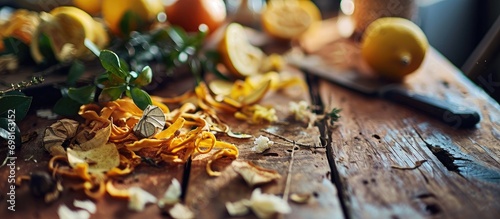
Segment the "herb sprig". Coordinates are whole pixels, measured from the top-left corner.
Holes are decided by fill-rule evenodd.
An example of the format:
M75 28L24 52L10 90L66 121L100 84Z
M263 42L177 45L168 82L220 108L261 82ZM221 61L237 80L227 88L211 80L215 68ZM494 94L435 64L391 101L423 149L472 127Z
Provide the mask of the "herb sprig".
M124 95L130 97L139 108L144 110L147 106L152 104L151 96L141 87L148 85L152 80L153 73L150 67L146 66L139 72L129 70L129 66L124 61L119 58L117 54L109 50L98 51L98 56L102 66L106 71L98 76L93 84L79 87L62 88L63 97L54 105L54 111L61 115L74 115L78 110L81 105L90 103L95 101L95 97L99 89L98 102L103 102L112 101L120 98ZM80 62L75 62L71 67L67 82L70 86L74 86L77 78L81 75L84 70L84 66Z
M208 31L201 28L197 34L189 34L179 27L170 26L145 33L132 32L127 40L123 42L115 42L114 51L108 50L100 50L91 42L86 40L85 45L98 57L105 72L97 77L93 84L80 87L76 87L76 83L83 74L85 68L81 62L75 61L70 69L66 83L66 87L60 88L63 96L55 105L54 112L64 116L76 115L81 105L93 102L98 94L97 102L104 102L118 99L125 95L131 98L139 108L144 109L152 103L151 98L144 88L152 82L154 77L162 77L158 71L155 76L149 65L156 63L162 64L166 67L165 76L177 69L187 68L193 75L197 83L203 80L204 73L211 72L221 78L226 78L217 70L216 65L219 61L219 54L214 51L204 51L203 46Z

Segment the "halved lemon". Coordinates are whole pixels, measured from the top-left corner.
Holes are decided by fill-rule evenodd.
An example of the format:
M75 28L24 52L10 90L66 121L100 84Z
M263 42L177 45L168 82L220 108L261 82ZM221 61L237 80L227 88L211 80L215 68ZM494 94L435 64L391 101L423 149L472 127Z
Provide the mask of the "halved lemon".
M49 13L42 12L40 16L41 22L37 29L33 35L33 39L30 47L33 58L38 63L42 62L44 59L39 47L39 39L43 34L49 39L53 53L58 61L67 61L76 58L84 58L91 54L89 50L84 44L85 39L88 39L96 44L99 48L103 48L109 40L103 25L95 20L86 12L78 8L70 6L62 6L54 9Z
M321 20L321 14L317 6L311 0L273 0L268 3L266 8L262 11L262 24L265 32L272 36L283 39L291 39L299 36L310 28L314 22Z
M222 40L219 45L219 51L221 55L222 61L229 70L236 76L241 77L245 77L254 74L258 73L260 67L265 55L260 48L251 45L246 35L244 27L237 23L232 23L227 26Z

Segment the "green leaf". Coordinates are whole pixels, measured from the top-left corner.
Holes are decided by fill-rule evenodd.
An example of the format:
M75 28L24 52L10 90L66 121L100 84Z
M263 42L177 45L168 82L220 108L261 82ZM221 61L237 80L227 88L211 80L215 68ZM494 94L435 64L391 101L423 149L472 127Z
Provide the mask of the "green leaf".
M126 85L120 85L122 86L117 86L105 88L102 91L99 97L99 102L104 102L116 100L122 96L123 92L125 92L127 87Z
M16 123L12 120L10 120L6 118L0 118L0 137L8 141L11 140L13 141L16 149L20 148L22 143L21 141L21 137L20 130ZM9 143L8 143L8 145L13 145Z
M99 58L103 67L109 72L118 76L121 78L126 78L127 74L121 67L120 60L116 53L113 52L109 50L102 50L99 56Z
M147 92L139 88L135 87L133 87L130 92L132 98L134 102L140 109L145 110L148 105L152 105L152 101L151 98Z
M40 50L42 56L44 57L43 64L47 66L58 63L58 62L54 53L52 49L51 42L51 41L47 35L43 34L42 33L38 39L39 45L39 52Z
M212 61L208 60L204 60L206 61L202 62L203 68L207 70L207 71L212 73L218 78L228 81L230 80L229 77L228 77L218 70L216 64Z
M85 66L84 65L81 61L75 60L71 66L69 70L66 82L69 86L74 86L79 78L82 76L85 70Z
M139 74L138 76L132 83L138 86L144 86L149 84L150 82L151 84L153 74L151 69L149 66L145 66Z
M107 72L96 76L94 80L94 83L100 88L104 87L107 83L108 85L109 79L108 80L109 76L109 74Z
M0 113L1 117L6 117L8 113L9 110L13 110L15 113L15 121L21 121L26 115L30 107L32 99L32 97L30 97L22 95L3 95L5 96L0 96Z
M31 58L29 46L25 44L25 43L18 39L13 37L8 37L3 39L3 41L5 48L3 52L0 53L7 54L14 54L21 62L30 58Z
M81 104L87 104L93 101L94 99L95 93L95 89L96 89L94 85L88 85L83 87L77 88L69 88L68 93L68 97L72 99Z
M120 58L120 65L122 70L126 72L130 71L130 68L128 64L124 59Z
M158 29L152 34L150 42L153 44L156 44L158 42L165 42L169 40L170 38L168 31L165 29Z
M131 32L135 30L141 30L146 26L146 22L135 12L131 10L127 10L123 15L122 18L119 23L120 30L122 34L127 35Z
M194 47L198 49L199 48L203 45L205 37L206 37L208 32L199 30L197 34L192 37L190 37L188 43L189 45Z
M80 108L81 104L67 96L66 96L64 97L63 97L57 101L53 108L53 112L62 116L72 116L77 115Z
M190 69L192 73L195 78L196 82L196 84L199 84L203 79L203 74L200 61L196 59L192 59L188 64Z
M183 47L185 45L188 38L188 36L187 34L182 28L173 26L167 29L168 33L168 34L173 42L179 47Z

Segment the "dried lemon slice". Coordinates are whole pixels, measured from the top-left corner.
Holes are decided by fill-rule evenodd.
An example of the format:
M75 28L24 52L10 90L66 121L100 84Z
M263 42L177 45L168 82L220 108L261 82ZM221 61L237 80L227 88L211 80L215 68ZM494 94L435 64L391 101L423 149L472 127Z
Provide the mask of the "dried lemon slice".
M262 13L262 24L265 31L272 36L283 39L291 39L299 36L310 28L315 21L321 20L321 14L317 6L309 0L299 0L289 1L291 0L284 1L274 0L269 2L267 6Z
M246 35L244 28L240 24L236 23L232 23L227 26L223 38L219 46L219 52L221 53L222 61L231 72L236 76L241 77L245 77L259 72L260 67L265 55L260 49L250 44Z

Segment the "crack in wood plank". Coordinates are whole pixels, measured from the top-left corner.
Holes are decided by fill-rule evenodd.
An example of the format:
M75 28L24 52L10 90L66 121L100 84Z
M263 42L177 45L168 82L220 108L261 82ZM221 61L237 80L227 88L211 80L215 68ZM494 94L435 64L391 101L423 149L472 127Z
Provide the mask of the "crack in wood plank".
M339 200L345 219L352 219L350 212L348 208L349 204L349 200L345 189L336 165L332 146L333 142L331 137L333 132L332 127L328 125L327 121L323 119L316 124L321 134L320 138L322 141L322 145L326 146L326 154L327 160L331 170L331 183L333 183L337 189L337 192ZM323 113L325 106L324 106L319 88L319 78L311 75L306 75L306 80L309 87L309 92L312 104L317 106L313 112L319 114Z
M443 146L431 144L428 140L425 139L419 131L416 131L418 137L423 141L425 145L444 167L449 171L455 172L461 176L470 179L474 179L496 183L496 184L500 184L500 169L488 167L478 162L474 159L466 155L459 151L457 152L452 152L444 147Z

